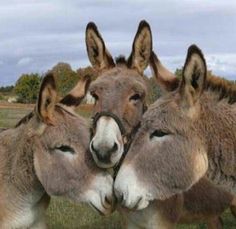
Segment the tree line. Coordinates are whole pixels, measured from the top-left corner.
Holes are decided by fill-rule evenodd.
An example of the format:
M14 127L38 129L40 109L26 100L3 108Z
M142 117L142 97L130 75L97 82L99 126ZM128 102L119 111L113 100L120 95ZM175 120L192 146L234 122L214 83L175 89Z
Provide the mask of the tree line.
M17 98L17 102L24 103L35 103L37 99L41 81L44 75L45 74L33 73L25 73L27 74L22 74L16 82L14 86L0 87L0 93L6 93L15 94ZM97 77L92 67L80 68L75 72L68 63L60 62L51 69L51 70L54 75L56 79L58 92L62 96L66 95L73 87L77 82L80 79L87 74L91 75L93 79Z
M0 87L0 93L4 94L5 93L14 93L17 97L17 101L23 103L36 103L38 93L40 85L43 75L36 73L32 73L28 74L22 74L14 86ZM91 75L93 80L98 76L92 67L79 68L78 70L74 71L68 63L60 62L52 68L51 72L52 71L56 79L57 85L58 90L61 96L65 96L74 86L77 82L79 80L86 75ZM157 85L155 77L144 77L147 81L148 87L148 94L147 99L149 104L153 102L161 95L162 91ZM175 75L180 79L182 75L182 68L176 68ZM211 76L212 72L208 70L208 75Z

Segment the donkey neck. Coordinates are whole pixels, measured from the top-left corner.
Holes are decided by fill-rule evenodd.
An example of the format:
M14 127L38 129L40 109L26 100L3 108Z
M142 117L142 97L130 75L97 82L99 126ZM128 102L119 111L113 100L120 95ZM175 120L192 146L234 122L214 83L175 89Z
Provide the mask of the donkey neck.
M224 100L218 101L215 99L215 95L210 92L203 94L200 102L201 106L201 117L198 123L200 134L206 143L207 147L209 164L208 175L209 178L215 180L215 182L223 185L231 183L235 193L236 191L236 128L236 104L231 104Z
M1 144L0 155L2 159L0 163L0 176L3 183L4 188L8 190L10 193L14 192L16 198L23 199L31 204L38 201L42 196L45 192L35 173L34 169L33 156L33 139L29 137L28 133L29 131L28 124L23 124L19 126L19 127L3 131L0 135L0 146Z

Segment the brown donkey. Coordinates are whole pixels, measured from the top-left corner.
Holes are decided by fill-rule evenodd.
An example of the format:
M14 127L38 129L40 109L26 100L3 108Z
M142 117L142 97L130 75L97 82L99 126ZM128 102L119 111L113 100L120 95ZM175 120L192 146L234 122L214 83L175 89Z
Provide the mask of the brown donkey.
M187 57L183 72L183 77L179 87L175 91L164 96L155 102L144 115L140 128L136 135L125 160L121 167L115 182L115 191L118 196L123 196L123 204L131 208L138 203L138 207L142 208L148 205L149 201L156 199L165 199L187 190L207 173L207 176L214 182L223 186L229 190L236 192L235 172L236 173L235 159L236 147L236 93L235 84L216 77L206 78L206 65L202 52L194 45L189 48ZM176 84L175 80L170 80Z
M122 214L125 219L127 228L135 228L139 229L144 228L148 229L163 228L174 228L177 223L207 223L208 228L213 229L217 229L224 228L220 216L224 210L230 207L235 216L236 210L236 198L233 199L233 195L214 185L205 178L203 178L193 186L192 186L190 190L181 194L175 195L167 200L159 201L152 201L147 208L138 211L122 210ZM163 66L154 53L153 52L151 59L151 65L159 85L164 89L168 91L174 90L178 87L179 81L174 74L169 71ZM128 175L125 179L130 179ZM138 205L134 206L138 208Z
M95 81L91 83L89 90L96 101L94 108L94 115L92 137L90 147L93 157L98 166L104 168L110 168L115 166L120 160L124 151L124 146L130 138L131 133L134 127L138 125L145 109L145 98L147 91L146 81L143 76L143 72L148 65L152 49L152 37L150 27L147 22L141 21L139 25L138 30L134 39L132 51L127 61L122 57L118 58L115 63L105 46L103 39L94 23L88 23L86 31L86 41L88 56L92 65L98 72L98 77Z
M53 75L49 73L43 80L39 94L36 109L20 121L15 128L5 130L0 133L0 201L0 221L1 229L7 229L11 228L18 229L22 228L39 229L44 229L46 226L44 215L49 202L49 195L53 195L66 197L76 202L86 201L97 210L105 214L110 212L111 207L109 203L112 197L112 185L113 181L112 177L102 170L97 167L93 160L88 148L89 144L89 128L84 119L80 117L73 111L73 107L77 106L84 95L88 86L88 80L85 79L79 82L73 93L75 99L71 100L70 96L65 97L60 103L57 103L57 94Z
M129 65L124 61L116 65L105 47L105 44L95 25L90 23L87 27L86 34L86 38L88 53L92 64L100 73L98 78L90 87L91 94L96 98L95 111L96 114L93 126L97 143L101 144L101 149L103 150L102 146L107 147L108 142L112 142L109 147L112 149L117 133L120 138L117 142L122 145L120 154L123 154L124 146L121 136L122 130L125 129L129 135L134 132L137 125L144 110L145 104L144 95L146 95L146 85L142 76L137 73L137 69L126 69ZM202 181L201 184L197 185L193 192L195 195L200 190L206 189L210 196L199 194L195 199L196 204L200 204L204 198L206 199L215 193L214 198L209 198L208 207L212 205L217 208L209 213L208 219L205 211L205 205L202 204L201 214L203 215L197 222L204 222L208 221L208 225L215 225L211 228L217 228L217 225L221 225L218 217L225 208L229 207L232 197L224 192L213 187L205 181ZM150 221L149 225L153 225L153 220L157 218L159 212L166 209L171 206L174 207L177 200L176 208L172 208L177 210L183 203L178 201L181 197L175 199L163 202L162 207L156 207L160 205L153 202L152 206L144 211L128 212L123 209L119 209L126 220L129 228L156 228L157 224L151 227L144 224ZM149 26L146 22L141 22L133 44L133 50L131 56L135 53L139 53L137 48L148 47L148 52L151 48L151 44L145 44L145 40L141 39L144 33L142 30L147 31L148 42L151 41L151 31ZM137 100L139 106L134 109L133 106L132 96L140 97L140 95L135 95L132 89L136 87L137 81L142 83L143 96L141 101ZM109 167L114 166L119 160L120 156L112 163L104 164L104 159L98 160L99 156L94 155L95 160L100 167ZM188 212L190 216L188 218L190 222L194 222L193 217L199 217L196 212ZM178 85L178 82L174 82L170 85L164 85L173 90ZM170 220L169 223L171 225L175 224L179 215L176 214L175 220ZM169 76L165 73L164 81L173 76ZM100 125L96 125L99 119L103 120ZM130 124L124 128L128 118ZM191 199L186 204L191 206ZM149 216L151 212L154 217L150 218ZM163 84L159 79L159 82L162 86ZM131 111L125 113L126 109ZM91 151L94 151L92 144ZM111 132L114 128L115 133ZM110 156L108 153L108 162ZM105 50L105 54L101 53ZM110 122L114 124L109 125ZM194 196L189 194L192 198ZM114 121L118 123L116 125Z
M233 199L233 195L214 185L206 179L204 178L192 186L190 190L182 194L177 194L166 200L157 200L153 201L144 209L135 211L122 208L121 214L123 216L125 228L130 229L173 229L179 224L193 224L206 223L208 229L223 229L223 222L220 216L228 207L231 207L232 213L235 213L236 199Z

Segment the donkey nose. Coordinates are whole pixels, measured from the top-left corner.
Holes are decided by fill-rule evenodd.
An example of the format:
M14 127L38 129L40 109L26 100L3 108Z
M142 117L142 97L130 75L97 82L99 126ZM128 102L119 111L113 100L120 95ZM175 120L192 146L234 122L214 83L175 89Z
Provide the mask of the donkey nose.
M104 163L108 163L112 162L110 160L112 154L118 150L118 146L117 143L114 143L112 147L104 146L103 147L95 146L93 142L92 142L91 146L92 150L95 154L98 160L104 162Z

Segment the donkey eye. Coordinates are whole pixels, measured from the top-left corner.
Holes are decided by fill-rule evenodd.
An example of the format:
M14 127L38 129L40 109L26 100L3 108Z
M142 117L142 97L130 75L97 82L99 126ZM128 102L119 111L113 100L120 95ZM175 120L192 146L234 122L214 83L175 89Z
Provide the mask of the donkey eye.
M58 147L55 148L58 150L59 150L63 152L68 152L72 154L75 154L75 150L71 147L67 145L62 145Z
M157 137L162 137L167 135L169 134L161 130L155 130L150 136L150 138Z
M129 100L133 100L136 101L141 99L141 96L139 94L135 94L131 96Z

